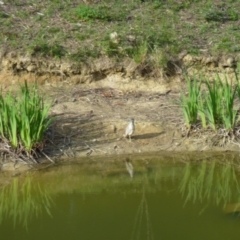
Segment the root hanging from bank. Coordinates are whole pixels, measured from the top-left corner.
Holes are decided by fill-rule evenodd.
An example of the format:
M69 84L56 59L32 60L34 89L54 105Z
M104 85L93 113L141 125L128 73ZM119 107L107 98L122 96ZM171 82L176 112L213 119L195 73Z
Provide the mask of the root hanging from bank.
M17 148L13 148L9 141L5 138L1 138L0 141L0 156L1 162L2 164L6 162L13 162L15 165L17 162L21 162L21 163L30 165L39 163L38 159L44 156L45 157L52 163L55 163L43 150L44 143L38 144L29 151L20 144L18 144Z
M181 129L182 134L182 138L186 139L189 138L193 138L200 141L205 141L208 146L224 147L230 144L234 144L239 146L240 148L240 126L236 126L234 129L228 130L227 129L222 127L217 129L216 131L210 128L203 129L200 123L199 124L191 125L190 129L185 126L184 125Z

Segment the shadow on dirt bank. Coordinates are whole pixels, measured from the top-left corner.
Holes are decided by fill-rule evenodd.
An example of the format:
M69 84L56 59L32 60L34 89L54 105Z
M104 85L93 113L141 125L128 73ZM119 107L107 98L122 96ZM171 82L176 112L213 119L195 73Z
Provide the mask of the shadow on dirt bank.
M155 133L157 132L148 133L140 135L136 135L133 137L131 138L133 139L137 139L135 140L142 139L149 139L157 137L165 133L165 131L161 131L163 132Z
M64 155L67 157L76 157L76 152L86 151L90 149L89 143L92 139L96 139L100 138L104 131L104 127L98 124L99 119L91 112L84 114L66 112L66 113L62 114L58 114L54 116L55 119L50 128L47 134L47 142L45 150L47 154L52 157L53 156L59 156Z

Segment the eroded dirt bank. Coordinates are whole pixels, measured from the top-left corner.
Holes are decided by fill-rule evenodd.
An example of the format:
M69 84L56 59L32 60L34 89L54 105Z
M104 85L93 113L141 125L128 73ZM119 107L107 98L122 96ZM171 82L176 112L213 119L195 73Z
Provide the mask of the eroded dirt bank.
M224 142L211 132L204 132L197 130L187 137L180 106L180 100L181 90L185 89L184 71L191 76L200 71L212 78L216 73L222 75L227 74L230 79L238 74L237 69L238 60L237 56L225 56L217 59L204 57L198 58L186 55L174 62L169 63L168 69L161 69L156 75L156 69L148 72L144 71L143 65L128 61L118 64L107 59L100 59L87 66L83 66L78 70L73 70L74 65L67 65L70 63L62 63L58 66L56 62L39 61L32 59L14 56L5 56L2 60L0 79L3 91L9 91L25 80L38 83L41 91L48 100L53 102L50 115L55 116L55 120L47 134L48 140L46 147L46 152L53 160L85 156L128 154L147 152L170 151L224 151L228 150L235 151L239 150L238 140ZM136 130L131 141L123 137L128 117L135 117ZM45 65L45 70L41 67Z

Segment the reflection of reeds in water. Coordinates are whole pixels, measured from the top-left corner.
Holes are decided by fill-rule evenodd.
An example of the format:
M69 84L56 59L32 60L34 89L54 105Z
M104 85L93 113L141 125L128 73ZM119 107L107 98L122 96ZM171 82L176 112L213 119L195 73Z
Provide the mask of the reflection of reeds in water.
M139 206L135 220L134 225L132 236L131 240L140 239L141 234L146 236L142 236L142 239L152 240L154 239L153 234L153 232L150 220L148 206L147 201L145 195L145 190L143 187L143 192L141 202ZM146 221L146 233L142 231L144 230L141 229L145 229L144 222L145 221ZM144 218L145 216L145 219Z
M0 190L0 225L5 218L9 218L13 220L15 226L17 223L22 224L26 227L28 226L28 223L32 218L34 216L38 217L44 209L51 216L50 209L52 200L46 191L41 189L40 185L36 183L33 184L31 178L27 177L22 184L16 177L12 180L11 184L5 187Z
M224 204L234 200L236 201L240 196L240 187L239 182L237 178L237 173L235 168L232 163L220 164L215 161L210 161L204 160L199 164L193 164L189 162L186 165L184 169L183 177L180 183L180 190L183 195L186 195L186 202L191 200L194 202L197 200L203 201L204 200L213 200L217 204L223 202Z

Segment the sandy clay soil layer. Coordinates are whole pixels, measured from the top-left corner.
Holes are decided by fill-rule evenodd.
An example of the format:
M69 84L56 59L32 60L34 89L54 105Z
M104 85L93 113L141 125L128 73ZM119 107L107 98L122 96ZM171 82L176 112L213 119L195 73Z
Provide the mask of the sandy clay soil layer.
M16 71L16 64L8 62L3 64L0 79L3 91L15 90L19 83L25 81L39 83L39 89L47 100L53 103L50 113L55 119L46 135L48 139L45 150L49 157L54 160L65 159L87 156L101 156L166 151L239 151L239 142L237 138L233 139L222 138L221 134L210 131L203 131L198 127L189 134L185 127L180 105L181 92L186 90L186 81L182 72L171 76L160 76L142 75L136 70L131 72L123 71L123 67L119 70L112 66L102 71L93 67L87 72L79 74L67 74L39 73L22 70ZM127 118L134 118L136 128L131 141L123 137L127 123ZM210 70L204 66L211 78L216 72L220 73L219 68L210 66ZM188 73L193 76L197 68L193 68L195 59L191 64ZM225 68L230 76L235 74L235 69L230 66ZM181 64L177 69L183 69ZM101 78L98 76L102 72Z

